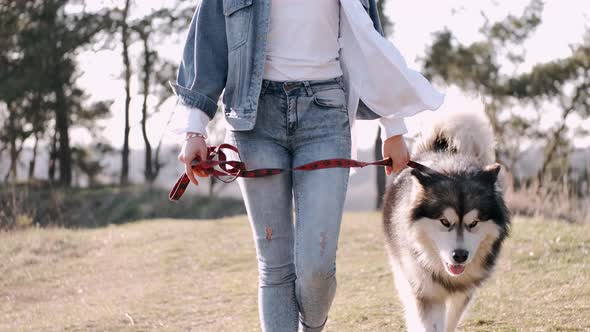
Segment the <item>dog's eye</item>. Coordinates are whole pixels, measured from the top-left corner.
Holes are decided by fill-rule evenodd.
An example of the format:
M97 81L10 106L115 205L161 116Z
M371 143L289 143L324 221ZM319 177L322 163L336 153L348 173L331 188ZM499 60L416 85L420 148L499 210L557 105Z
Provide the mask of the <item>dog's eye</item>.
M447 227L447 228L451 226L449 221L447 219L443 218L441 219L440 220L441 224L446 227Z
M474 220L472 223L468 224L468 228L471 229L473 229L479 222L478 220Z

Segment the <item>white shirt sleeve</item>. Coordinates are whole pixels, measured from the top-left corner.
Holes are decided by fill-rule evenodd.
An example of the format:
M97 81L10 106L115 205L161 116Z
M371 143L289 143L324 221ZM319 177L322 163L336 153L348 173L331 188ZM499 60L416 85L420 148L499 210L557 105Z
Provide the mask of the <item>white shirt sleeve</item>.
M381 129L380 136L383 143L387 139L393 136L406 134L408 131L403 118L389 117L382 117L377 120Z
M207 139L208 135L207 130L207 126L210 121L209 117L204 111L200 109L195 107L191 107L178 102L175 108L176 115L178 120L175 123L171 130L176 134L183 134L189 132L193 132L203 134Z
M386 128L388 133L400 132L404 131L403 118L408 117L425 110L436 110L441 106L444 100L444 95L437 91L422 74L408 67L405 60L397 48L388 40L382 36L376 31L370 18L359 1L355 0L340 0L342 7L342 59L346 62L352 87L357 90L360 98L368 108L380 116L390 118L381 120L379 124Z

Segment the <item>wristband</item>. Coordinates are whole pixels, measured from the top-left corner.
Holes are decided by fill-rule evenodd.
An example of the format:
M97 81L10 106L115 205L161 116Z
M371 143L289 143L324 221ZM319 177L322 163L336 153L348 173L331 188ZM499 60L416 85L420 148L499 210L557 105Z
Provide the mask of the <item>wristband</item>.
M198 137L202 137L203 139L207 139L206 138L203 134L199 133L195 133L193 132L188 134L187 134L184 140L187 141L191 138Z

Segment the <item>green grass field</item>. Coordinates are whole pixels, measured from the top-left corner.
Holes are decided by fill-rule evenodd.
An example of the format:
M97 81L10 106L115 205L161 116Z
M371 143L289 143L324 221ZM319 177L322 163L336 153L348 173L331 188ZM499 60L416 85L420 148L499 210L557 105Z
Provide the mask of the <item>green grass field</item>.
M213 221L155 220L88 230L36 229L0 234L0 331L248 331L259 331L256 299L257 272L253 244L246 216ZM590 225L571 225L563 223L517 218L495 274L479 292L461 327L461 331L590 331ZM379 213L346 213L338 253L338 289L326 331L399 331L403 329L402 316L384 250Z

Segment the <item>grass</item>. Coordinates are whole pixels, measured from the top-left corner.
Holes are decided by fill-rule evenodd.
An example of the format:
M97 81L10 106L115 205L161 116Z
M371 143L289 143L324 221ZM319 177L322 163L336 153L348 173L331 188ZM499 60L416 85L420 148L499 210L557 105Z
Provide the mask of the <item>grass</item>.
M238 216L214 221L164 220L146 221L97 229L77 230L55 229L34 229L0 234L0 331L188 331L259 331L256 294L257 272L252 239L246 216ZM512 237L508 240L496 273L479 292L461 327L462 331L590 331L590 226L517 218L514 222ZM347 213L344 220L338 254L338 289L326 331L397 331L403 329L402 315L385 255L379 213Z

